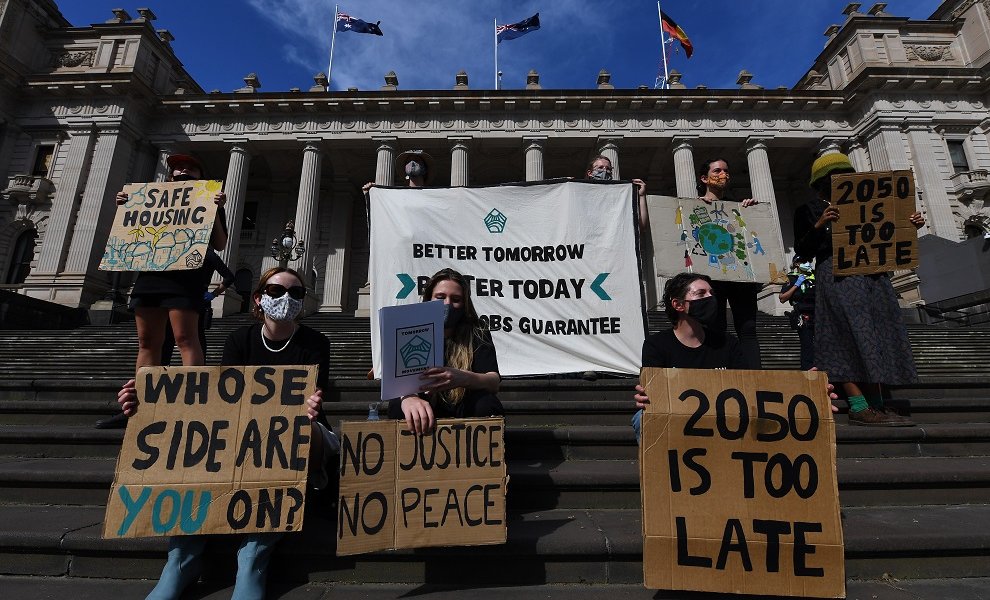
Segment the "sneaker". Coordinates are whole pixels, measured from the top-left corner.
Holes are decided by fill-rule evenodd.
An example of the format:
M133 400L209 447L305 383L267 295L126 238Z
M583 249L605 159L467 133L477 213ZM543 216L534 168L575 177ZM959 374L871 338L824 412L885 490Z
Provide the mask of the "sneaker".
M889 427L900 427L914 425L910 421L898 415L890 415L883 411L869 407L862 410L848 413L849 425Z
M122 412L108 418L100 420L95 423L94 427L98 429L125 429L129 418Z

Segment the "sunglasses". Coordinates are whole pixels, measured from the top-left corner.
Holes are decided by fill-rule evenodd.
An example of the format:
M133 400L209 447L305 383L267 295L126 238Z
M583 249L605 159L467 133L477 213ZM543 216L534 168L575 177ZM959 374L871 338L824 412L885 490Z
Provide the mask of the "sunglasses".
M287 292L292 299L300 300L305 297L306 291L303 286L294 286L288 287L278 284L266 284L263 289L265 294L273 298L280 298Z

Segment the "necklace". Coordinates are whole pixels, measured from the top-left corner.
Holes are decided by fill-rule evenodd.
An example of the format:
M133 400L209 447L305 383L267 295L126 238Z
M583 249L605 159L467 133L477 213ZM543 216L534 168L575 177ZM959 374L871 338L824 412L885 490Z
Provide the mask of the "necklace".
M265 324L263 324L262 328L259 330L262 343L265 348L270 352L275 353L283 351L291 342L295 334L299 330L298 326L294 329L292 333L281 348L275 349L269 346L267 341L264 335Z

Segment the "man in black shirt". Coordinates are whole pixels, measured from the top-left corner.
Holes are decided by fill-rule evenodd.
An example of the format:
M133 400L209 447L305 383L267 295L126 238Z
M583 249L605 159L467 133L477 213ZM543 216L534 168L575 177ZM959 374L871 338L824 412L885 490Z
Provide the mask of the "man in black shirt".
M802 370L810 369L814 364L814 338L815 276L811 259L796 255L792 262L792 270L787 274L788 282L782 285L778 298L781 303L789 302L794 309L790 314L792 328L796 329L800 338L801 366Z

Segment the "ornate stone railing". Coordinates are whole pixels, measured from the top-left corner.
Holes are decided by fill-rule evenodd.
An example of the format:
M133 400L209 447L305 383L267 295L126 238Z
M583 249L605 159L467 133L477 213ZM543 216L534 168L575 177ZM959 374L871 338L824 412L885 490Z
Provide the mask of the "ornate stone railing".
M990 171L983 169L972 170L960 172L950 177L950 181L953 192L963 198L974 196L982 196L990 193Z

